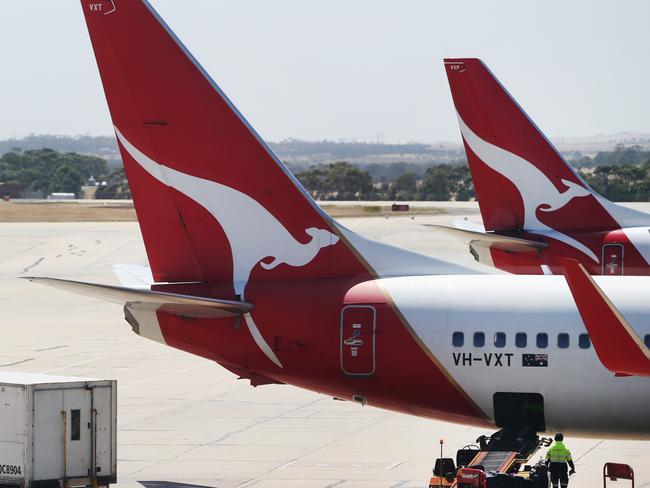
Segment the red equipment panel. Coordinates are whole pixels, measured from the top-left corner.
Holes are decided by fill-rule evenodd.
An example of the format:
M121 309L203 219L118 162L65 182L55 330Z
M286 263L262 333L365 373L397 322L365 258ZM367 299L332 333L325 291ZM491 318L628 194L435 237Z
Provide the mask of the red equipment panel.
M614 276L623 274L623 256L624 252L623 245L619 244L607 244L603 246L603 275L609 275Z
M341 333L340 342L341 368L346 375L373 375L375 368L375 319L376 313L374 307L363 305L351 305L343 308L341 315Z
M613 463L606 463L603 468L603 476L604 486L607 487L607 478L611 481L616 481L620 479L629 480L632 482L632 488L635 486L634 475L633 469L629 465L625 464Z
M485 488L487 485L485 472L479 469L467 468L462 468L458 470L457 477L457 486L460 488Z

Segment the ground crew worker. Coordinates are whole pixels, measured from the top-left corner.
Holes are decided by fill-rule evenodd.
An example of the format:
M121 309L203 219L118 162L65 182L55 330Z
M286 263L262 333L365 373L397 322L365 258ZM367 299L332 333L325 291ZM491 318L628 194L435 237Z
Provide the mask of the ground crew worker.
M558 432L555 436L555 443L548 451L546 457L547 463L549 463L551 482L554 488L558 488L559 484L563 488L568 487L569 475L575 474L575 468L570 451L566 447L563 442L563 434ZM567 473L567 464L572 469Z

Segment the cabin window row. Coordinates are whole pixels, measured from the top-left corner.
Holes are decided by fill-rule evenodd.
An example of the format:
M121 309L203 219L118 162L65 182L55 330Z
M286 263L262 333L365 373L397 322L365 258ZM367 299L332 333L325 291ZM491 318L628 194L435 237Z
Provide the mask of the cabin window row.
M534 347L542 349L549 347L550 342L548 333L539 333L534 336ZM498 348L505 348L508 342L508 338L505 332L496 332L492 338L492 344ZM571 339L569 333L557 333L556 343L558 348L563 349L569 348L571 344ZM528 333L520 332L514 335L514 345L518 348L525 348L529 346ZM486 335L482 332L475 332L471 338L473 346L479 348L486 346ZM465 334L462 332L454 332L452 336L452 345L455 347L463 347L465 344ZM578 346L582 349L589 349L592 345L588 334L584 333L578 335ZM650 348L650 333L643 338L646 346ZM533 345L533 339L531 339L531 348Z

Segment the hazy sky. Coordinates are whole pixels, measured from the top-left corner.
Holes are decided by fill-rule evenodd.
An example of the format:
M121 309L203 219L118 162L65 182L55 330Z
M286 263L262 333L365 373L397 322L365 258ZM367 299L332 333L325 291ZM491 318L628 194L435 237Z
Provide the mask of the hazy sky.
M444 57L481 57L544 131L551 137L650 131L650 37L648 33L650 1L556 1L308 0L151 0L154 6L256 129L267 140L277 141L286 138L376 140L380 132L385 142L460 140L442 61ZM78 0L0 0L0 139L36 133L65 134L111 134L110 119Z

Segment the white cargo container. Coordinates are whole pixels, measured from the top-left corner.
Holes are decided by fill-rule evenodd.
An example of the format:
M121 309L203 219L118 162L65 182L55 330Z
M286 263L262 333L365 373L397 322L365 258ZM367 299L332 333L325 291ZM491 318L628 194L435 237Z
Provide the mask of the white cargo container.
M36 488L108 485L116 481L117 462L116 449L116 381L9 372L0 372L0 486L13 485Z

